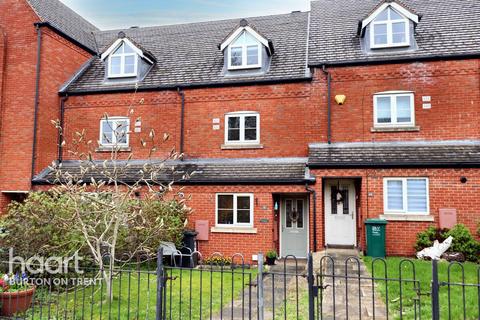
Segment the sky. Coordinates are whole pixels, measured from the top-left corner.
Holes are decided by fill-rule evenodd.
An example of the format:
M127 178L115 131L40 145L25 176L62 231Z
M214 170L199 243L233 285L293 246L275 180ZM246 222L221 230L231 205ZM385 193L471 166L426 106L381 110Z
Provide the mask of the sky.
M284 13L288 13L295 10L308 11L310 6L310 0L239 0L235 1L227 0L60 0L101 29L110 29L127 28L133 26L150 26L215 20Z

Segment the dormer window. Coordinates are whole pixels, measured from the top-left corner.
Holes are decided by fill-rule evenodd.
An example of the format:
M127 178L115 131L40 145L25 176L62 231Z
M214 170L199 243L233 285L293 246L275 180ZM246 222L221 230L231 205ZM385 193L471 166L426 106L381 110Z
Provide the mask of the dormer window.
M273 55L274 51L272 42L268 40L263 36L244 19L240 20L240 26L236 29L220 44L219 48L224 52L226 69L233 72L229 74L232 75L238 70L262 69L262 66L267 64L269 57ZM257 72L257 70L253 70L253 72Z
M261 45L252 35L245 31L243 31L234 42L230 45L228 49L229 53L229 62L228 69L238 69L257 68L261 67L261 59L262 54Z
M137 76L138 60L137 54L135 52L129 45L124 42L122 42L118 48L109 56L109 77L133 77Z
M404 17L390 7L388 7L376 17L372 23L370 31L372 48L394 47L401 46L409 46L409 21Z

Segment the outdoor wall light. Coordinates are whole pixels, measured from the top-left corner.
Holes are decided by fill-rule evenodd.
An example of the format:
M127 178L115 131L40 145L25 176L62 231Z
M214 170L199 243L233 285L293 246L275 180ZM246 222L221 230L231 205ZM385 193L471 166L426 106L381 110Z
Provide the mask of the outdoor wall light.
M274 211L278 211L279 209L279 205L277 201L275 201L274 206Z
M336 103L339 105L344 105L346 101L346 96L344 95L336 95L335 98Z

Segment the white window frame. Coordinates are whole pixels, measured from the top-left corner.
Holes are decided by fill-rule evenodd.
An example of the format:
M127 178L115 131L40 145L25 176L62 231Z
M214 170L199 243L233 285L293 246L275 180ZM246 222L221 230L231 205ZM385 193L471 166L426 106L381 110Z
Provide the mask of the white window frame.
M260 144L260 114L257 112L245 111L240 112L236 112L225 114L225 145L242 145L249 144L256 145ZM231 141L228 139L229 127L229 119L234 117L240 117L240 140L236 141ZM256 129L257 135L256 140L245 140L245 117L253 117L254 115L256 118Z
M430 203L429 182L429 178L425 177L407 177L399 178L390 177L388 178L384 178L384 188L383 192L384 202L384 214L395 214L416 215L430 215ZM418 212L408 211L408 198L407 181L409 180L421 180L426 182L426 194L427 208L426 212ZM402 183L403 206L403 210L389 210L388 205L388 181L401 181Z
M108 78L115 78L136 77L138 74L138 54L134 51L137 51L126 42L124 41L119 43L108 57ZM134 56L134 72L130 73L125 73L125 61L126 57L131 57L129 56ZM120 74L112 74L112 62L111 60L115 57L116 58L120 57L121 60L120 65ZM115 54L115 51L123 45L127 46L132 49L133 53L119 53Z
M247 59L248 61L248 44L234 45L235 41L241 36L243 35L243 32L250 33L245 29L228 47L227 52L228 52L227 56L228 60L228 70L250 69L259 68L262 66L263 56L262 57L263 51L263 44L258 41L256 41L258 57L258 63L254 65L249 65ZM238 66L232 66L231 52L233 48L242 48L242 65ZM252 35L254 38L256 37Z
M254 195L251 193L216 193L215 218L215 223L216 227L253 227L254 223ZM218 223L219 200L219 196L233 196L233 224L222 224ZM237 201L238 197L250 197L250 223L237 223Z
M397 14L401 15L404 19L396 19L394 20L390 19L390 12L388 15L388 20L384 21L377 21L373 20L370 25L370 47L374 49L377 48L382 48L399 47L410 46L410 27L409 20L403 14L391 7L388 7L383 10L388 10L388 9L396 11ZM405 22L405 37L406 41L402 43L393 43L393 24L400 22ZM387 44L375 44L375 25L383 25L386 24L387 28Z
M390 91L386 92L382 92L374 94L374 128L395 127L410 127L415 126L415 96L413 92L405 91ZM383 97L389 97L391 102L391 123L378 123L378 99ZM397 111L397 97L403 97L410 97L410 106L411 104L410 116L411 122L398 122L397 120L398 116Z
M99 145L103 147L127 147L129 146L130 128L130 119L127 117L107 117L109 118L104 118L100 120L100 132ZM112 138L113 141L109 143L103 143L103 139L104 135L103 130L103 124L106 122L115 122L115 128L112 127L112 131L115 132L115 131L118 127L118 122L120 122L121 121L126 121L127 123L126 134L126 142L124 143L117 143L117 137L115 133L113 133Z

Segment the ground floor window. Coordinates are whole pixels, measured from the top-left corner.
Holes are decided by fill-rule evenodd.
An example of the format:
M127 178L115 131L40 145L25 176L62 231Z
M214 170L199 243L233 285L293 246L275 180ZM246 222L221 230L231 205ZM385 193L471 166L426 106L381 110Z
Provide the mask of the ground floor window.
M253 194L217 194L216 205L216 224L220 226L253 226Z
M384 178L384 207L385 213L421 214L429 214L429 203L428 178Z

